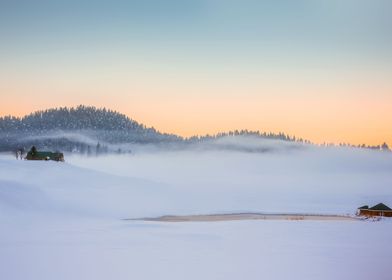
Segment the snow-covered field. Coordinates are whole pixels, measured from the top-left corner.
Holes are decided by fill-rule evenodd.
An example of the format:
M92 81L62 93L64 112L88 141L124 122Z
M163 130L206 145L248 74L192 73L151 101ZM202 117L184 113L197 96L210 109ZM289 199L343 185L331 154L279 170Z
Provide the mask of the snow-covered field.
M66 155L66 163L19 161L6 154L0 155L0 279L251 279L391 279L392 247L391 243L392 221L385 219L379 222L363 221L286 221L282 220L178 223L127 221L121 219L177 215L248 212L335 214L354 214L358 206L382 202L392 206L392 154L352 149L301 147L286 147L284 143L271 141L262 143L263 147L272 144L273 150L258 149L257 143L244 149L241 143L223 143L222 149L201 147L190 150L139 150L131 155L115 155L90 158Z

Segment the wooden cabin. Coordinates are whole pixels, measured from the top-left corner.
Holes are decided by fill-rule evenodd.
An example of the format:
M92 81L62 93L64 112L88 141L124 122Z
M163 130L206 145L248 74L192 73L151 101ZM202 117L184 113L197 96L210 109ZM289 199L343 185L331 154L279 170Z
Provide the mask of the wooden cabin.
M388 217L392 217L392 209L382 203L380 203L370 208L366 205L363 206L358 208L358 210L357 215L362 216L372 217L377 216Z
M57 152L39 151L38 152L34 145L29 152L28 152L26 157L24 158L27 160L46 160L61 161L63 162L64 161L64 157L63 153Z

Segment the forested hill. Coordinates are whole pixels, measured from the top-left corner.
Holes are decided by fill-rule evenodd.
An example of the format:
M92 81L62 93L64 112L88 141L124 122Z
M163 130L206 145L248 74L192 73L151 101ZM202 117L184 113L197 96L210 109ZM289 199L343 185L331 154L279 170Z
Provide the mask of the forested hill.
M158 133L154 129L145 127L145 126L131 119L125 115L105 108L101 109L81 105L75 108L67 108L67 107L51 109L41 111L37 111L21 118L9 116L0 118L0 131L27 131L36 130L34 131L61 130L134 130L138 131L147 130L154 133Z
M123 114L110 110L81 105L75 108L67 108L67 107L37 111L21 118L9 116L0 118L0 150L13 150L19 146L28 147L34 144L42 147L55 148L59 148L67 150L76 148L89 142L101 142L113 144L120 143L151 143L173 141L178 141L183 139L175 135L162 133L152 128L148 128L144 125L140 124Z
M178 135L162 133L153 128L149 128L131 119L125 115L112 110L81 105L75 108L59 108L37 111L21 118L10 116L0 117L0 151L14 151L21 148L28 149L34 145L41 149L68 151L80 153L93 153L113 151L119 151L124 148L124 144L148 144L165 143L176 144L175 147L183 147L179 144L211 143L218 139L235 138L239 136L247 136L245 142L250 143L252 139L258 138L263 139L272 139L310 144L307 140L282 133L270 133L244 130L221 133L214 135L195 136L186 139ZM356 147L390 151L388 145L385 143L377 146L357 145ZM233 144L220 141L218 146L233 149ZM255 149L251 147L250 151L257 150L264 150L264 147ZM341 146L353 146L342 142ZM327 143L323 145L331 145Z

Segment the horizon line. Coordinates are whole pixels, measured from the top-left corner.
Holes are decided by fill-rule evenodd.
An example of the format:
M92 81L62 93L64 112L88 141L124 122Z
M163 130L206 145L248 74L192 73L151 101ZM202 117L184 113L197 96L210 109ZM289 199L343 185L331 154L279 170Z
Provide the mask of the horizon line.
M51 110L57 110L64 109L68 110L82 108L80 107L91 108L97 110L105 110L122 115L126 117L130 120L135 122L143 126L148 129L153 129L162 134L166 134L176 136L181 138L185 140L193 138L213 137L217 137L221 135L226 136L230 136L231 132L235 136L246 134L258 134L258 136L277 135L281 134L287 137L289 141L301 142L317 146L337 146L361 148L374 148L381 147L386 144L388 147L387 141L383 140L377 145L373 145L364 143L360 144L353 144L349 142L343 141L336 142L334 141L314 141L307 139L304 137L300 137L295 134L289 134L282 131L268 131L257 129L259 130L248 129L246 128L226 130L221 130L215 133L193 134L189 136L179 133L166 132L162 130L158 129L153 126L148 126L138 120L133 118L127 114L123 113L118 110L112 109L105 106L99 106L79 104L74 106L57 106L41 109L34 110L29 113L25 113L22 115L0 115L0 120L9 117L16 118L20 120L24 118L39 112L43 112Z

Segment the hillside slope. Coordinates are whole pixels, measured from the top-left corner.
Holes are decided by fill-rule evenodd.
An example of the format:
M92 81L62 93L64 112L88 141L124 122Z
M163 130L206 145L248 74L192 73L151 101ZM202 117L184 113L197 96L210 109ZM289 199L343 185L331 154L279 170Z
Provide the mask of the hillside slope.
M153 128L148 128L124 115L114 111L81 105L75 108L62 108L50 109L43 111L38 111L24 117L20 118L10 116L0 118L0 151L9 151L14 150L20 147L29 147L33 145L53 149L59 149L67 151L74 151L84 152L96 146L98 142L111 144L122 143L154 143L180 140L179 136L161 133Z

